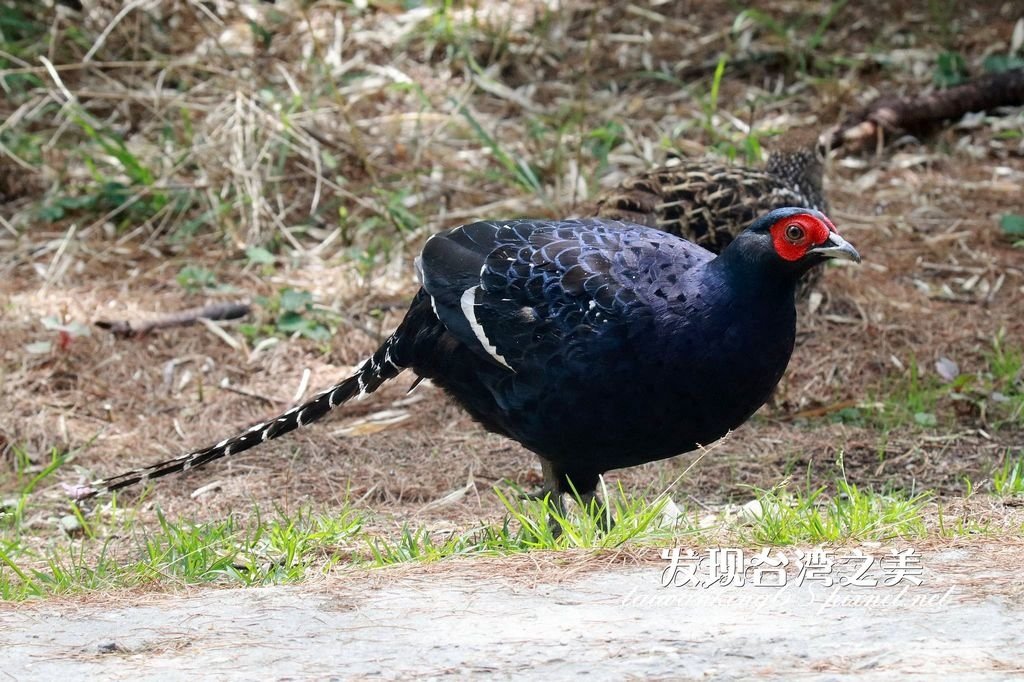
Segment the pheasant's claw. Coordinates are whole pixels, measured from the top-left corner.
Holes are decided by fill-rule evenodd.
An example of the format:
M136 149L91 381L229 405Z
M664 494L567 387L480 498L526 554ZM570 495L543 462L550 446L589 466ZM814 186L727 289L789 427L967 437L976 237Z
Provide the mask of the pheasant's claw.
M523 491L518 498L523 501L538 501L543 499L549 495L553 495L555 494L551 487L546 485L533 491Z

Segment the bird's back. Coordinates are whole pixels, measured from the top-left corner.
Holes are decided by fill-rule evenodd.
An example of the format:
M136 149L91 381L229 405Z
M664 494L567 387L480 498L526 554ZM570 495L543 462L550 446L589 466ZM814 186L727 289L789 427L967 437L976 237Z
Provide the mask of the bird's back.
M763 167L724 163L705 159L679 160L674 164L656 168L626 179L599 199L595 213L605 218L632 222L665 231L696 243L715 253L720 253L757 217L778 208L793 206L827 212L828 206L823 191L824 154L811 131L796 130L780 139ZM821 275L818 269L807 273L799 288L797 297L804 298Z
M813 179L804 184L792 180L790 175L799 175L793 169L796 156L779 156L771 169L696 160L682 161L674 165L656 168L625 180L599 200L596 213L602 217L633 222L666 231L692 241L716 253L720 252L748 225L758 216L780 207L795 206L824 210L826 205L823 197L813 189ZM783 169L788 170L786 175L779 173Z

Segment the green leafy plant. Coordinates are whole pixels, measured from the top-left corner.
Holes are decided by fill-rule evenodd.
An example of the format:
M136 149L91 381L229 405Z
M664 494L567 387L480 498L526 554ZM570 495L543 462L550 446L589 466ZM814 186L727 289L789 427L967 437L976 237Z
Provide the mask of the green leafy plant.
M178 284L183 288L190 293L196 293L204 290L216 288L218 284L215 274L209 270L200 266L188 265L182 268L176 277Z
M270 324L260 325L244 325L240 326L241 332L251 339L261 335L296 335L316 341L325 341L331 338L332 332L325 313L314 306L312 294L308 292L285 287L276 296L270 297L259 296L255 298L256 303L265 309L271 319Z
M273 265L276 260L275 256L266 248L259 246L251 246L246 249L246 257L249 264L254 265Z
M3 49L4 55L0 56L0 70L20 66L18 59L28 62L35 62L37 54L45 54L47 27L47 23L29 9L30 2L21 7L17 4L4 3L0 5L0 36L3 36ZM42 87L42 82L36 75L28 73L4 75L0 81L0 88L7 93L22 94L35 87Z
M1024 215L1016 214L1004 214L1000 219L1000 226L1002 233L1015 240L1014 247L1020 247L1024 246Z
M598 161L598 169L594 176L598 176L608 167L608 154L621 143L624 133L623 126L617 122L610 121L588 132L586 138L588 153Z
M933 77L935 84L941 87L950 87L962 83L968 77L966 62L962 55L956 52L943 52L938 57Z

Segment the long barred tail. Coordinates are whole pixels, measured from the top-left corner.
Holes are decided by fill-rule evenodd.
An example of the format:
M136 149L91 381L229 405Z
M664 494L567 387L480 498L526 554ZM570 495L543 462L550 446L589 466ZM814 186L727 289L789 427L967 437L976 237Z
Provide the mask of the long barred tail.
M200 467L212 461L240 453L319 419L332 409L356 397L372 393L383 383L397 376L404 368L395 362L394 352L399 340L401 329L386 340L379 349L361 365L355 374L317 395L308 402L292 408L273 419L255 424L239 435L223 440L212 446L145 467L93 482L90 486L67 487L70 495L79 501L138 484L144 484L150 480Z

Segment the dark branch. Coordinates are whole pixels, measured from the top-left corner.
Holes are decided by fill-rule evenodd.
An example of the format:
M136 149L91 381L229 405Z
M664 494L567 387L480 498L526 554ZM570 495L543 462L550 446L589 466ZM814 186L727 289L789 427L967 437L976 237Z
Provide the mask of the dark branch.
M990 110L1002 106L1018 106L1024 104L1024 68L985 75L949 89L912 97L884 95L874 100L864 109L849 117L836 128L826 134L826 143L831 150L841 146L861 147L885 134L891 135L903 132L922 132L945 120L956 119L970 112Z
M219 303L185 310L147 321L135 323L125 320L110 321L102 320L95 321L95 326L108 331L120 338L131 338L141 336L158 329L191 325L200 319L217 320L226 320L240 318L250 313L251 305L247 303Z

